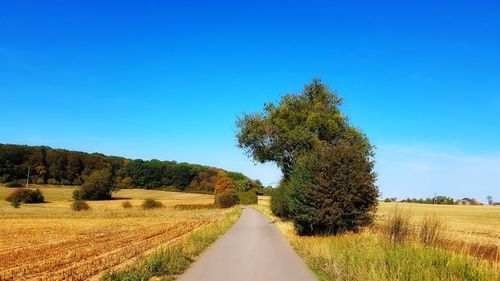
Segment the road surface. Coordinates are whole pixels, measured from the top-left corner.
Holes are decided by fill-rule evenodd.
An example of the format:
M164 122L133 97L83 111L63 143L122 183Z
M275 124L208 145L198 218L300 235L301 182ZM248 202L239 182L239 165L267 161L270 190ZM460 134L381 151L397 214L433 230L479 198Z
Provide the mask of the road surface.
M228 232L208 249L201 256L178 280L183 281L310 281L316 281L317 279L291 247L289 243L271 222L257 210L250 208L244 208L240 219Z

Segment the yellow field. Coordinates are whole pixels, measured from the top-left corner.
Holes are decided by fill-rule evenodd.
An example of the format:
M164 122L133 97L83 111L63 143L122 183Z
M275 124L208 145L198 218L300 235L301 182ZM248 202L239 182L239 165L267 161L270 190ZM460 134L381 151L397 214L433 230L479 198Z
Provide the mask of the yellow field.
M458 240L468 243L493 244L500 248L500 206L470 206L448 205L436 205L403 203L390 203L380 202L378 208L376 220L376 224L383 224L386 219L386 215L397 206L402 210L408 210L412 216L412 222L417 223L426 215L430 215L434 214L444 220L447 239Z
M435 247L427 247L411 241L402 244L389 242L379 231L381 225L385 223L385 216L395 207L396 203L380 203L378 211L375 227L368 228L360 233L350 233L334 236L298 236L295 231L292 222L272 216L269 206L269 197L260 196L258 205L254 206L266 214L286 237L298 253L322 281L333 280L413 280L417 281L428 280L500 280L500 263L498 258L500 213L500 207L480 206L442 206L411 204L398 204L399 209L411 209L414 223L418 223L425 214L433 214L444 219L447 229L447 239L455 239L451 244L440 244ZM475 245L476 249L467 243Z
M202 227L210 225L218 221L228 210L211 209L189 210L175 210L173 206L187 204L208 204L213 202L213 195L206 195L134 189L119 191L113 196L127 199L88 202L92 210L81 212L70 211L72 187L42 187L41 189L49 203L39 204L23 204L20 209L13 208L4 199L13 189L0 186L0 280L62 280L69 277L73 280L84 280L123 263L131 259ZM146 211L141 209L140 205L145 198L153 198L162 202L167 208ZM126 200L132 203L133 209L123 209L120 204Z
M406 203L390 203L380 202L377 211L375 221L376 225L382 225L385 223L387 214L397 206L399 209L409 211L412 217L413 223L418 223L426 215L435 215L444 220L445 234L447 239L462 241L465 243L473 243L494 245L500 249L500 206L470 206L448 205L437 205ZM268 207L270 203L270 197L264 196L259 196L259 205Z

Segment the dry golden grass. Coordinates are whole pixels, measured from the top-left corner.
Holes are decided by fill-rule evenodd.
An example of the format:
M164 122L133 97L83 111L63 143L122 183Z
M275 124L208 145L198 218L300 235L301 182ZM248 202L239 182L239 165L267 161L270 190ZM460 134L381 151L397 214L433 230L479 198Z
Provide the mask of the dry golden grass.
M410 241L403 243L393 243L389 241L374 228L366 229L360 233L351 233L335 236L310 236L306 237L297 235L291 222L274 217L269 209L269 197L259 197L259 204L255 207L267 215L287 238L298 253L316 274L320 280L410 280L500 280L500 264L497 258L491 259L470 252L471 256L453 252L464 252L458 248L451 252L440 248L444 245L432 247ZM480 207L460 209L464 206L437 206L410 204L403 204L402 209L410 208L416 223L420 222L425 215L435 213L446 218L445 222L451 226L450 233L452 237L456 231L458 239L468 236L463 233L473 235L475 241L486 243L493 241L499 243L494 238L500 229L493 229L498 223L498 207ZM386 217L393 208L395 204L381 204L377 223L379 227L387 221ZM474 231L475 227L481 227L485 231L481 233ZM468 249L463 243L461 247Z
M500 206L474 206L442 205L417 204L407 203L389 203L381 202L378 208L376 220L377 225L385 222L388 214L397 205L399 209L411 212L412 218L415 223L419 222L427 215L434 215L442 219L445 223L445 236L451 239L459 240L470 243L495 244L500 247Z
M192 194L134 189L121 191L113 196L127 199L104 201L90 201L91 211L74 212L70 210L72 187L40 187L49 203L39 204L23 204L20 209L14 209L3 199L11 192L11 188L0 187L0 280L63 280L71 277L71 280L84 280L167 243L177 238L182 237L196 229L210 225L218 221L227 210L211 209L177 210L173 207L179 205L208 204L213 202L213 196L209 195ZM142 210L140 206L144 198L153 198L163 203L167 207L157 210ZM132 203L132 208L124 209L121 204L125 201Z
M379 206L376 217L376 224L373 229L377 229L385 223L388 214L396 208L411 214L412 218L411 222L415 231L426 217L434 216L442 222L441 238L438 244L441 247L458 253L462 253L488 260L500 261L500 206L473 206L451 205L438 205L403 203L386 203L382 202Z
M375 228L386 223L388 214L396 208L411 214L412 221L415 226L421 222L426 216L435 216L444 222L443 229L443 237L447 240L443 241L443 246L458 252L464 251L475 256L483 256L482 250L490 252L488 259L499 259L498 255L500 247L500 206L481 206L437 205L406 203L390 203L380 202L377 210L375 222ZM270 202L270 197L266 196L259 196L259 205L264 206L267 212Z

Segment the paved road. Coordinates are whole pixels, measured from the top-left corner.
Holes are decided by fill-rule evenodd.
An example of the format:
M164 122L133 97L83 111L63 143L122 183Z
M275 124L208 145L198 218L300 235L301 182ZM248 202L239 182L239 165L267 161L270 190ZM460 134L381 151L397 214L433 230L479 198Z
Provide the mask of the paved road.
M244 208L241 218L228 232L206 251L200 257L178 280L183 281L281 281L316 281L317 279L291 247L288 242L272 223L260 212L251 208Z

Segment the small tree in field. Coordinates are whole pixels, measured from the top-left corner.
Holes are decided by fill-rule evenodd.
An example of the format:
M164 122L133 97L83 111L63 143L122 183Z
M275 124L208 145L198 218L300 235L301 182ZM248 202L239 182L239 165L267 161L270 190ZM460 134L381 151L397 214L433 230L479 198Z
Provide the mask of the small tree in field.
M110 171L106 169L96 171L91 174L82 185L79 190L79 194L81 199L86 200L107 200L111 199L112 192L115 190L115 185Z

